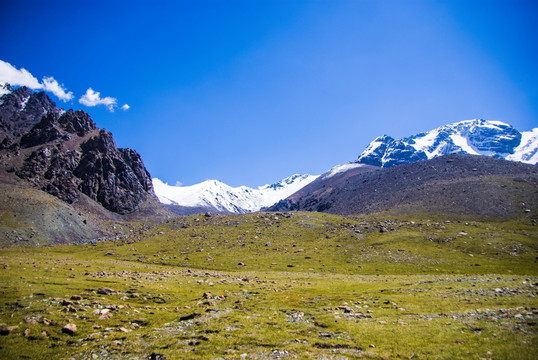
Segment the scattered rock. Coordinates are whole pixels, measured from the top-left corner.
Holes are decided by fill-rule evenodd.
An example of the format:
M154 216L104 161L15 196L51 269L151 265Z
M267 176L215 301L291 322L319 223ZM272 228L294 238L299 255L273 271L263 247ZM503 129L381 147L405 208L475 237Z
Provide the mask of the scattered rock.
M8 326L1 329L0 330L0 335L10 335L14 330L18 329L18 326Z
M71 323L69 323L62 328L62 332L70 335L74 335L77 331L77 327L75 324Z
M132 321L132 323L137 324L141 326L145 326L149 323L147 319L143 318L138 318L140 319L136 319Z
M117 292L112 289L104 287L102 287L97 290L98 295L99 294L106 295L115 295L116 293Z
M179 321L184 321L191 320L197 317L201 316L201 314L197 313L191 313L193 314L186 315L179 318Z
M167 359L165 355L159 353L153 352L149 355L148 360L165 360Z
M34 317L27 317L22 320L27 324L37 324L38 322L38 318Z

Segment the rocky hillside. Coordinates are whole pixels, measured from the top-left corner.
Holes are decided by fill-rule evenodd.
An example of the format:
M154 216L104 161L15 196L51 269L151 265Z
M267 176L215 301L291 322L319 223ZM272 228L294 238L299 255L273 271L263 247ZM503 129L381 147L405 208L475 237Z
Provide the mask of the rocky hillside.
M532 164L538 163L538 128L525 132L520 132L510 125L499 121L492 121L476 119L445 125L433 130L398 140L386 135L374 139L359 157L356 162L382 167L388 167L405 164L454 153L492 156L498 158Z
M18 177L27 181L42 190L68 203L77 203L82 193L108 210L118 214L129 214L135 212L147 200L155 199L151 179L138 153L131 149L120 149L115 145L112 134L103 129L99 130L89 115L81 111L61 110L42 92L33 94L24 86L1 96L0 113L0 159L2 168L9 173L13 173Z
M424 161L387 168L377 168L370 167L357 173L342 173L340 177L316 184L314 183L271 208L274 211L302 210L307 211L319 211L337 214L363 214L383 212L402 213L424 213L465 217L484 216L506 218L525 216L535 217L538 210L538 167L531 165L483 156L453 154Z

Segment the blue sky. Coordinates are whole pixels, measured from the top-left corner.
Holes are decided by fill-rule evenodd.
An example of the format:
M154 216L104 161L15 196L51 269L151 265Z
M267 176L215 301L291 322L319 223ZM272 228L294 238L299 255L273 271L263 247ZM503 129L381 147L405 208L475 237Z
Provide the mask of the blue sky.
M87 110L98 125L112 132L118 146L137 149L151 174L171 184L178 182L188 185L214 178L234 186L256 186L274 182L294 173L319 174L338 164L353 161L376 136L386 134L399 138L453 122L475 118L506 121L522 131L538 126L538 8L536 1L510 0L422 1L418 0L370 1L333 0L215 1L35 1L6 0L0 14L0 60L30 72L35 78L52 77L74 96L67 103L50 94L60 107ZM109 111L114 105L86 106L77 100L90 89L100 93L99 101L107 97L118 100L114 112ZM121 108L125 103L131 107L125 112Z

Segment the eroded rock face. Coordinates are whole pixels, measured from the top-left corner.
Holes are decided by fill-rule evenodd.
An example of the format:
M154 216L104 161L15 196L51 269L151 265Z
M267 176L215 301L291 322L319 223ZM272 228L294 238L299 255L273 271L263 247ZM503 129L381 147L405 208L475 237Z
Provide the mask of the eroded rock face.
M26 179L37 185L43 190L69 203L75 202L79 196L79 192L77 186L78 182L73 173L78 165L80 154L76 151L69 151L52 146L43 146L29 155L24 161L23 168L15 173L21 178Z
M6 138L13 139L29 131L35 124L39 122L44 115L54 112L59 113L60 110L56 107L55 103L43 92L33 93L27 87L20 87L7 94L3 95L0 99L0 142ZM8 85L8 89L13 89Z
M83 153L78 166L74 173L81 181L79 188L82 192L100 203L109 210L122 214L132 212L146 197L148 193L153 193L150 176L145 168L139 155L132 149L117 149L111 134L102 129L97 136L90 139L81 145Z
M139 154L131 149L118 149L111 134L104 129L99 131L90 116L82 111L61 110L43 93L33 94L25 87L16 89L0 98L0 134L3 138L0 149L12 163L21 158L18 166L3 164L9 172L15 172L18 177L29 181L43 190L69 203L76 202L82 193L103 205L106 209L121 214L134 212L147 197L155 197L150 175L146 169Z

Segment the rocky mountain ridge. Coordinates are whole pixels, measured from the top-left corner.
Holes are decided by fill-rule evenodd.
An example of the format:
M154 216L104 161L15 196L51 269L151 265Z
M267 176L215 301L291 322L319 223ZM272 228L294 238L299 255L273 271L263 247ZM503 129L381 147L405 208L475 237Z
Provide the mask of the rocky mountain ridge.
M137 152L131 149L118 149L111 134L104 129L99 130L89 115L82 111L64 110L58 108L44 92L33 93L25 87L14 89L5 84L0 100L0 168L8 174L12 173L36 187L68 203L75 203L84 195L97 202L110 211L121 215L133 213L146 201L156 200L150 176Z

